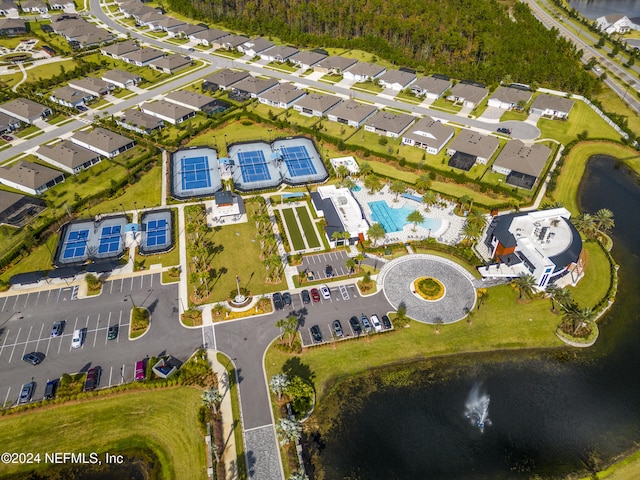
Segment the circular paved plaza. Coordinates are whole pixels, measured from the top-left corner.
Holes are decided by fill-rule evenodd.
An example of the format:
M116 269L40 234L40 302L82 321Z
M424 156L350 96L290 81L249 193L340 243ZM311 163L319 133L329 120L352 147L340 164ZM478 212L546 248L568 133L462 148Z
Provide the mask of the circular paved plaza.
M467 312L474 307L476 296L475 289L472 283L473 278L464 268L449 260L430 255L416 254L398 258L386 264L379 273L377 282L378 288L382 288L387 299L396 309L402 303L406 304L407 315L415 320L426 323L435 324L439 317L443 323L452 323L460 320L465 317ZM438 300L428 301L421 298L413 293L413 283L416 278L425 276L437 278L445 287L446 291L444 296Z

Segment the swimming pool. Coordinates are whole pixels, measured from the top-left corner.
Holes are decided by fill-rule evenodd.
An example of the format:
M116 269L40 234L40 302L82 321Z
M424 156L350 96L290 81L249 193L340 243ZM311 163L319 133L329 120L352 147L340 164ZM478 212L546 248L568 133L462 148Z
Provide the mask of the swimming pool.
M412 223L406 220L408 215L416 209L405 206L398 208L391 208L385 200L367 203L372 213L372 219L381 224L387 233L398 232L403 230L404 225ZM442 222L440 219L425 218L425 221L418 225L434 233L440 229Z

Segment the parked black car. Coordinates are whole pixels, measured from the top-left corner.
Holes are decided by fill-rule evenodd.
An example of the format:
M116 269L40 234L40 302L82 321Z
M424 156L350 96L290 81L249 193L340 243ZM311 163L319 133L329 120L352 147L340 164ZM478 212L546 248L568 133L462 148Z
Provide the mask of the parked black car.
M307 291L306 289L301 291L301 295L303 303L304 304L309 304L311 301L310 295L308 289Z
M58 380L54 378L54 380L49 381L46 385L44 393L44 399L46 400L51 399L55 397L55 393L57 389L58 384Z
M274 304L276 310L279 310L284 308L284 303L282 295L278 292L277 292L273 294L273 298Z
M292 302L290 293L288 292L284 292L282 295L283 300L285 305L288 306L290 306Z
M509 128L499 127L501 128L497 128L497 132L500 133L506 134L510 135L512 132L513 131Z
M30 382L23 385L18 402L20 404L29 403L33 395L36 386L35 382Z
M310 330L312 337L314 343L321 343L323 340L322 334L319 326L317 325L313 325Z
M392 327L391 321L387 315L382 315L381 319L384 329L391 329Z
M326 277L329 278L333 277L334 275L334 271L332 266L330 265L326 265L325 272Z
M64 319L61 321L55 322L52 327L51 336L52 337L56 337L61 335L64 329L65 323Z
M32 352L25 354L22 359L24 361L33 365L37 365L42 362L45 356L43 353L37 352Z
M84 391L90 391L94 390L98 387L100 380L102 368L99 365L88 370L86 378L84 385Z
M119 328L117 324L113 325L111 325L108 329L108 339L111 340L116 339L118 335Z
M350 324L353 330L355 335L360 335L361 331L362 333L362 328L358 319L356 316L352 316L349 321Z

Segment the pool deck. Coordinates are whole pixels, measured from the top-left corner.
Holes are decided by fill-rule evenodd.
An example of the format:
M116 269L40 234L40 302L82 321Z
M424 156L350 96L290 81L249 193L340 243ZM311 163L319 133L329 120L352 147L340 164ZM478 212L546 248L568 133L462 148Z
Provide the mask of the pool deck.
M407 223L402 231L389 233L385 237L384 243L405 242L411 240L418 240L425 239L431 236L441 243L453 245L458 243L462 238L462 229L465 223L465 219L454 214L455 203L442 201L441 205L433 206L427 210L427 207L416 201L399 196L395 202L396 195L389 191L389 184L385 185L380 191L372 194L366 189L360 180L355 183L362 188L358 191L352 191L355 198L361 206L369 222L373 223L371 210L368 203L383 200L392 208L399 208L406 206L413 209L417 209L426 217L434 219L440 219L443 223L437 231L430 231L420 226L414 227L412 223ZM407 193L415 194L415 192L409 191Z

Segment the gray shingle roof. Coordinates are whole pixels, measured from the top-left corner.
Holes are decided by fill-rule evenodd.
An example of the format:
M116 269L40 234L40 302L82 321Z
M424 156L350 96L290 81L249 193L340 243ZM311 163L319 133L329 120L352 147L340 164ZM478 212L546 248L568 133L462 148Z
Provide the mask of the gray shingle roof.
M262 93L271 88L279 84L278 80L273 79L264 79L250 76L243 79L237 83L233 85L233 89L235 89L257 95Z
M399 134L411 125L415 120L415 116L404 114L397 114L385 111L379 111L378 113L366 122L366 125L373 127L376 129Z
M338 70L343 71L357 63L357 60L349 58L337 56L330 56L319 62L318 66L324 68L331 70Z
M50 160L66 166L73 169L81 166L87 162L101 156L97 153L75 144L68 140L64 140L53 145L42 145L37 149L36 154Z
M536 144L531 147L527 147L524 143L519 140L512 140L507 143L494 162L495 166L505 168L515 172L523 173L534 177L538 177L542 171L552 151L546 146L542 144Z
M417 79L415 83L410 87L413 89L419 89L439 96L443 94L451 85L451 81L445 80L438 78L430 76L425 76Z
M359 62L346 70L350 73L357 75L371 77L375 77L385 71L385 68L379 65L367 62Z
M390 84L397 83L403 86L405 86L414 81L417 77L416 73L411 73L399 70L388 70L378 79L382 82L385 82Z
M437 121L430 117L425 117L418 121L409 132L403 134L403 137L412 139L420 143L437 149L441 148L454 132L454 129Z
M165 99L170 102L175 103L184 104L192 107L195 109L200 109L216 100L212 98L192 91L184 90L178 90L165 95Z
M354 100L345 100L329 111L329 115L335 115L337 118L360 123L373 113L377 111L376 107L372 105L360 103Z
M463 101L471 102L477 104L483 100L487 95L489 91L487 87L479 87L474 85L463 83L457 83L451 90L451 95L460 98L465 100Z
M132 140L126 137L102 128L96 128L91 131L77 131L71 138L72 142L75 139L92 146L102 151L108 152L112 152L132 143Z
M490 98L493 99L497 99L504 103L514 104L517 105L519 101L524 100L522 101L528 102L532 96L531 92L519 89L500 86L495 91Z
M4 167L0 168L0 179L4 179L31 189L36 190L51 181L63 175L62 173L57 170L27 161L19 161L8 167Z
M162 100L149 103L144 103L141 107L142 109L176 120L183 118L193 113L193 110L186 107Z
M327 58L327 55L322 54L317 52L309 51L301 51L293 55L290 59L291 61L298 64L302 64L311 66Z
M340 97L318 93L310 93L298 101L296 105L304 108L309 109L320 112L324 112L336 105L341 101Z
M548 109L556 111L561 112L569 113L572 108L574 104L574 101L568 98L551 95L543 94L539 94L532 103L530 107L532 109L539 109L544 110Z
M489 159L495 152L499 145L498 137L483 135L473 131L464 129L459 133L448 147L448 149L457 151L477 157Z
M224 87L228 87L250 76L249 72L243 71L233 70L225 68L205 78L204 81Z
M298 98L305 95L304 91L297 88L292 83L282 83L260 95L260 98L273 102L288 104Z
M0 108L6 113L10 115L14 114L27 119L33 118L42 115L48 108L26 98L17 98L0 105Z

